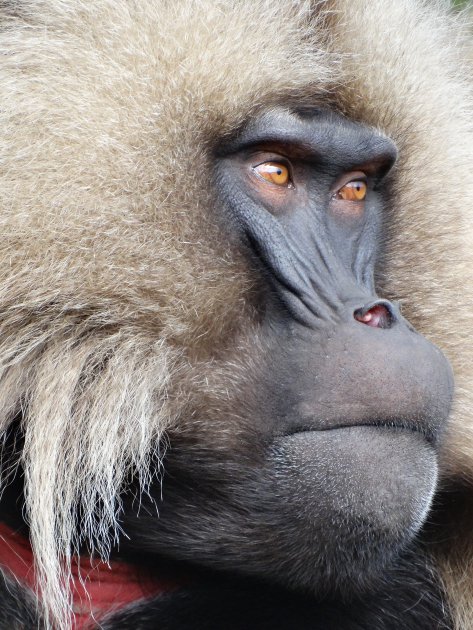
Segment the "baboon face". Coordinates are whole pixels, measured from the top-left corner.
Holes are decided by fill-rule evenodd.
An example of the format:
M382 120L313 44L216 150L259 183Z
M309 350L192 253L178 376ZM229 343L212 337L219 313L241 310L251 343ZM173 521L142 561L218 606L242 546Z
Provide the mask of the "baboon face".
M452 373L444 356L403 318L396 305L376 295L374 277L382 243L383 213L391 200L390 174L397 152L392 141L371 128L324 109L271 109L252 120L231 139L217 144L214 156L215 213L219 214L223 235L241 252L258 284L250 299L255 313L248 325L246 349L235 349L235 357L245 353L251 358L237 392L228 389L226 402L213 400L204 408L191 410L179 430L169 432L170 447L164 461L163 493L159 500L159 516L147 516L153 509L128 510L126 521L133 534L129 545L209 566L253 574L319 591L342 588L345 593L365 585L410 541L424 521L436 485L438 444L449 412L452 395Z

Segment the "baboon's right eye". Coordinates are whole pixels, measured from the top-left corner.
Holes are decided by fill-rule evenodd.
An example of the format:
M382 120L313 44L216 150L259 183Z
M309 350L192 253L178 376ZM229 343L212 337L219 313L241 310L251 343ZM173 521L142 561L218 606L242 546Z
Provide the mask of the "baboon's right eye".
M264 162L254 167L255 172L264 179L278 186L289 186L291 183L290 175L288 167L282 163L269 161L270 162Z

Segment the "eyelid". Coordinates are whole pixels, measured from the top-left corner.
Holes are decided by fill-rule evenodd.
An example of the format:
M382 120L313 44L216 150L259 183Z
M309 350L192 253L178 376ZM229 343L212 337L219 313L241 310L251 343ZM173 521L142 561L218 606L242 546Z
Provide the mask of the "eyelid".
M254 168L268 162L275 162L283 164L287 168L291 171L291 163L289 159L285 156L277 153L259 151L254 154L254 156L258 161L251 166Z

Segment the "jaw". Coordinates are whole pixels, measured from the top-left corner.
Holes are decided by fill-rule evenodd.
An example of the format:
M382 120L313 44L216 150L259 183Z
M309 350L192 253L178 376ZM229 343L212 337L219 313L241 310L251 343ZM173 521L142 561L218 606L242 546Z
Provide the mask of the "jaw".
M327 431L304 432L276 439L256 466L253 458L207 460L206 453L181 451L177 439L166 457L162 500L157 496L159 515L146 497L142 498L139 519L136 506L129 504L125 519L125 528L133 532L133 538L124 542L125 547L153 553L216 570L253 576L320 595L341 592L348 596L367 589L409 544L424 521L432 499L437 477L436 455L431 445L418 433L378 427L358 426Z

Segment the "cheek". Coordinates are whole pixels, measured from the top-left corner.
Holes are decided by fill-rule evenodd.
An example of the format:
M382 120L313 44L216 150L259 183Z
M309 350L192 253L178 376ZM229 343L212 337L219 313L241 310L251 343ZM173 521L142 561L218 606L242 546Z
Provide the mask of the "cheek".
M362 218L365 212L365 201L347 201L336 199L332 199L329 206L329 212L335 219L344 220L351 222L357 222Z

